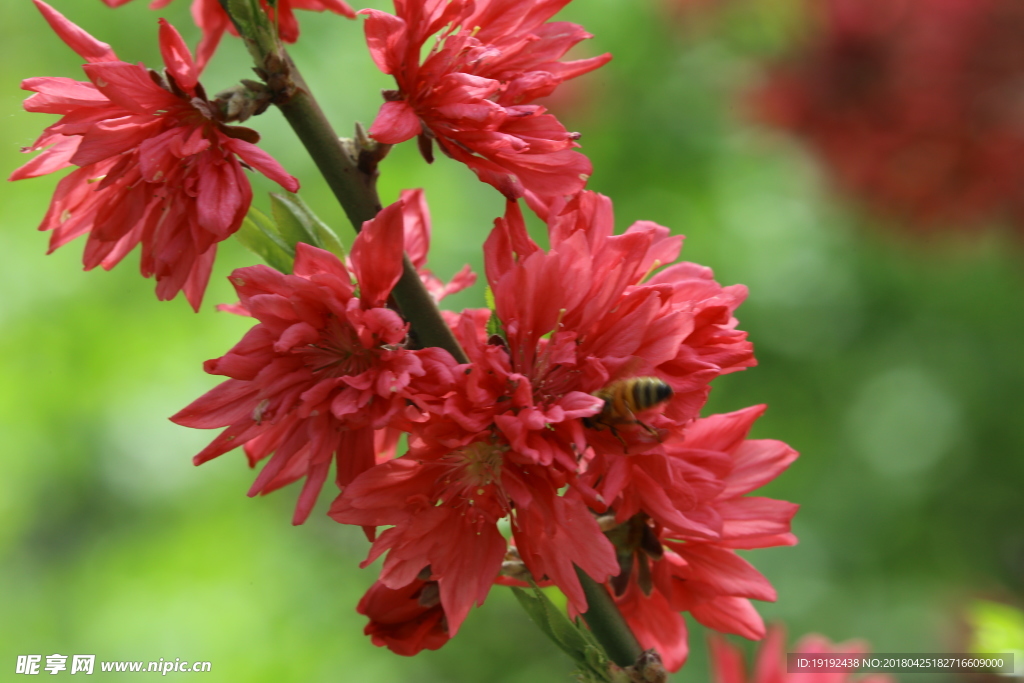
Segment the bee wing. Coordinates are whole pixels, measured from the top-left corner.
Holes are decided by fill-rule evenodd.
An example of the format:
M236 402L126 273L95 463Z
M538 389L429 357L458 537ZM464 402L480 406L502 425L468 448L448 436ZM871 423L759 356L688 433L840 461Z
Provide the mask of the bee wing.
M609 372L609 384L623 379L643 375L646 361L644 359L634 356L630 356L625 358L604 362Z

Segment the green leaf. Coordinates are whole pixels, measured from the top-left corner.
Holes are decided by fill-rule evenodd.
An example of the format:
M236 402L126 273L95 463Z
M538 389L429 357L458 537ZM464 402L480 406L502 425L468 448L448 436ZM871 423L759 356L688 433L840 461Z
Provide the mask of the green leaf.
M271 207L273 217L277 225L281 235L288 244L293 246L301 242L323 248L307 217L291 198L277 193L270 193Z
M530 617L548 637L578 664L581 681L605 682L610 681L610 660L602 647L579 618L575 623L545 595L543 591L535 587L529 590L513 587L513 592Z
M252 0L228 0L227 5L227 11L230 17L237 25L243 35L250 35L255 21L255 16Z
M487 306L491 311L491 315L487 322L486 330L489 337L496 335L504 339L506 338L505 331L496 313L496 302L493 292L488 285L485 289L485 301Z
M293 246L299 242L307 243L329 251L342 260L345 256L345 250L337 236L327 224L320 220L297 194L270 193L272 211L284 239Z
M242 245L259 256L270 266L284 273L291 273L294 259L294 250L278 235L273 221L256 209L251 207L235 237Z

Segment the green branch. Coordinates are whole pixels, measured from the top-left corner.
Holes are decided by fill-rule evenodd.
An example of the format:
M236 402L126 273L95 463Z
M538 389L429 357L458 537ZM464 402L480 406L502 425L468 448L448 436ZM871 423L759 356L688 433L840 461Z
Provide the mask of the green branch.
M612 661L622 667L630 666L636 663L643 650L608 591L579 567L575 567L576 573L582 585L589 607L583 617L595 637L605 649Z

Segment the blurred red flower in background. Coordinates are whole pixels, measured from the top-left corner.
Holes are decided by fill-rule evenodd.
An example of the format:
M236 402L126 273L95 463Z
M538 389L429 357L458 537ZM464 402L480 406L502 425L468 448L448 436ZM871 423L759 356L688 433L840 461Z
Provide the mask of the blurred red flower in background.
M769 629L767 636L760 646L752 669L748 675L741 651L720 636L712 635L709 640L714 683L896 683L892 677L881 674L857 676L850 672L842 671L795 673L787 673L785 634L783 629L776 627ZM807 635L793 646L792 652L813 655L853 656L869 653L867 644L861 641L851 641L835 644L818 635Z
M811 31L801 47L769 69L766 83L754 96L756 116L803 139L824 162L839 187L880 212L897 217L914 229L925 230L941 225L958 227L1003 219L1024 230L1024 97L1019 85L1024 77L1024 5L1017 0L825 0L811 3Z

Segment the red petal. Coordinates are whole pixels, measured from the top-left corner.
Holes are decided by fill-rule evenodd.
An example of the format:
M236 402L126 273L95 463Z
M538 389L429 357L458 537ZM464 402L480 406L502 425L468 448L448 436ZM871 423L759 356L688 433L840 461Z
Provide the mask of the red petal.
M237 228L236 218L249 208L241 184L248 186L248 181L243 174L234 172L237 161L232 161L215 162L206 164L195 170L199 174L198 191L196 199L196 216L200 226L224 239Z
M70 160L76 151L81 138L74 137L61 139L53 146L14 171L8 179L12 181L44 175L66 167L70 164Z
M334 276L346 282L351 280L350 274L343 264L336 255L308 244L300 242L296 246L296 253L293 274L309 279L322 273Z
M431 234L431 220L428 206L422 189L402 190L400 197L405 205L405 221L404 240L405 250L414 266L421 268L426 264L427 256L429 250Z
M369 131L369 135L377 141L388 144L397 144L410 139L420 133L422 129L422 125L417 115L407 102L403 101L385 102L381 107Z
M374 61L380 70L387 74L397 74L401 61L399 43L402 39L406 39L406 23L401 19L390 14L378 10L364 9L358 13L367 15L364 30L368 47Z
M705 626L721 632L737 634L752 640L758 640L764 637L765 631L763 620L748 600L734 597L719 597L708 603L704 603L693 607L690 611L694 618Z
M47 22L64 42L88 62L113 62L119 59L108 44L97 40L81 28L68 20L61 14L41 0L33 0Z
M221 144L231 150L250 166L291 192L298 192L300 186L298 180L286 172L282 166L269 154L257 146L239 139L221 137Z
M95 86L113 102L130 112L139 114L152 115L181 103L180 99L157 85L151 79L147 70L141 65L118 62L111 62L100 64L88 64L83 66L83 70Z
M198 74L195 67L190 50L177 30L162 17L159 21L159 36L160 48L164 63L169 73L180 87L192 94L198 81Z
M75 154L71 159L71 163L80 166L85 166L129 151L152 139L154 135L159 129L159 120L154 117L149 125L140 123L137 117L126 117L115 119L110 119L96 123L83 138Z
M403 272L405 204L401 199L382 210L375 218L365 222L353 245L351 252L352 266L359 284L362 300L372 306L383 305Z
M798 453L784 442L773 440L746 440L736 450L734 456L734 468L726 479L727 486L722 497L732 497L748 493L773 480L798 458Z

